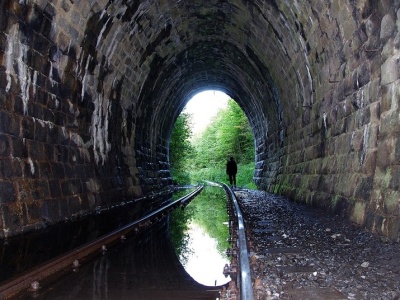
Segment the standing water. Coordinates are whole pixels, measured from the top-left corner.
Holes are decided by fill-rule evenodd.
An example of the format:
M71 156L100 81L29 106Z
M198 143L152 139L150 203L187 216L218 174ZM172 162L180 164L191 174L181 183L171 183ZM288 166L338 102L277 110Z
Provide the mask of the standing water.
M173 214L171 220L171 237L177 254L183 266L190 276L198 282L206 286L223 285L230 281L230 278L223 275L223 268L229 261L225 253L229 246L227 241L229 234L227 225L228 221L228 215L226 211L226 195L223 189L215 187L207 187L182 211L177 210Z

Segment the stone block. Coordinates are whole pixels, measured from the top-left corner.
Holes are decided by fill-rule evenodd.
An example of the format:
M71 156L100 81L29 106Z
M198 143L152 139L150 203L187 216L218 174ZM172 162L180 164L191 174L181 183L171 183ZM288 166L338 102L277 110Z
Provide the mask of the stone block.
M81 201L80 197L76 196L68 198L68 203L71 215L78 215L81 210Z
M51 180L48 182L50 194L52 198L58 198L62 196L62 192L61 187L59 180Z
M61 163L52 163L52 172L54 176L54 178L61 179L65 178L65 176L64 165Z
M64 164L64 169L65 175L66 177L71 179L76 177L75 171L73 166L69 164Z
M370 77L371 71L371 67L369 62L367 61L366 61L357 69L356 76L356 85L357 89L358 89L364 86L369 83L371 79Z
M399 79L400 56L396 55L389 58L382 64L381 71L382 76L381 81L381 85L386 85L391 83Z
M364 202L356 202L354 205L351 216L351 220L356 223L360 225L364 225L365 224L366 216L366 203Z
M0 197L0 203L4 203L11 202L15 201L16 197L16 193L15 188L13 182L1 180L0 178L0 192L1 190Z
M384 211L385 215L396 216L400 216L400 191L389 191L384 194Z
M6 135L0 133L0 157L9 157L10 155L11 150L10 143L11 142L10 138Z
M19 120L17 116L13 115L7 111L0 111L0 132L2 133L6 133L17 137L19 134Z
M394 147L392 139L386 139L382 141L381 140L378 144L377 153L377 166L383 169L386 169L391 163L391 154L393 151L393 147Z
M370 199L372 190L373 188L373 183L374 179L372 175L367 177L361 177L358 181L355 187L354 196L357 199L367 201Z
M387 227L388 229L388 238L398 242L400 241L399 237L400 235L400 218L397 216L389 218L389 223Z
M33 200L46 199L50 196L50 193L48 183L46 180L35 180L32 184L33 189L32 192Z
M374 187L376 191L376 193L380 198L383 192L391 188L389 188L391 171L391 167L389 167L385 169L381 168L377 168L374 177Z
M87 194L84 194L79 196L80 206L80 207L81 212L87 212L91 210L92 208L89 202L89 198Z
M362 166L361 170L363 174L371 176L372 175L376 172L375 171L377 163L377 150L375 149L373 150L368 150L365 155Z
M384 42L391 37L392 37L396 28L396 24L394 19L392 15L390 14L386 14L382 19L380 31L380 37L383 42Z
M61 219L69 219L71 215L69 205L68 198L59 198L53 200L58 202L59 209Z
M400 133L400 119L399 112L395 111L391 111L381 115L380 134L381 137L385 137L391 134L393 134Z
M352 131L350 142L351 147L351 151L359 152L360 151L363 149L363 145L364 141L363 132L362 130Z
M3 215L2 213L4 227L8 229L9 230L8 234L12 233L13 231L20 232L22 227L25 214L26 210L25 211L24 207L18 206L14 203L11 203L7 205L4 205L2 209Z
M13 101L11 97L5 93L4 89L0 88L0 108L4 109L5 110L12 110L14 106L14 105ZM3 76L0 70L0 78ZM0 58L1 60L1 55Z
M387 86L383 86L381 90L382 90L382 96L380 100L381 114L387 112L385 111L389 111L391 108L391 95L390 90Z
M39 178L39 175L36 161L32 160L32 158L28 157L29 158L24 161L23 162L23 176L26 178Z
M59 205L58 201L54 199L55 200L51 199L52 200L46 200L42 201L41 211L41 215L43 219L49 222L55 222L59 220L60 220L60 212Z
M32 202L26 203L28 218L28 220L29 224L38 223L42 222L41 209L42 204L41 201L36 201Z
M0 177L8 180L11 178L16 176L17 175L15 171L14 173L14 165L11 159L9 158L3 158L5 159L0 159Z
M380 121L381 109L380 111L381 103L379 102L375 102L371 104L369 108L370 110L370 122L373 123L378 123Z
M81 164L79 164L74 166L74 173L76 177L76 178L85 179L87 178L85 170L85 166Z
M26 142L26 146L30 155L28 156L37 161L42 161L46 160L46 158L44 148L44 144L36 141L27 140Z
M27 117L26 117L22 119L21 126L22 134L22 138L34 140L34 129L35 125L32 119Z
M330 175L324 175L326 176L321 176L319 177L318 188L317 190L322 191L327 194L332 194L334 189L335 182L332 180L332 176Z
M79 180L68 180L61 182L61 187L63 195L68 197L69 196L80 194L82 191L81 184Z
M400 138L397 134L396 136L395 134L393 142L394 146L393 156L392 160L393 164L399 164L400 162Z
M48 130L47 126L42 122L37 122L34 127L34 137L36 141L43 142L47 142Z
M390 168L390 172L388 178L390 179L389 183L388 188L392 190L400 190L400 167L399 165L395 165ZM400 201L400 198L399 199Z

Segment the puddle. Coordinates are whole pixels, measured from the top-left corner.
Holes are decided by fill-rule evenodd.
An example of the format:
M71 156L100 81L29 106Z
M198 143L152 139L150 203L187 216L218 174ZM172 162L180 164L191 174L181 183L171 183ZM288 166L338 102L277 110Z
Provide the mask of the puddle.
M172 214L171 223L171 237L176 253L185 269L191 277L199 283L209 286L222 285L229 282L231 278L223 276L223 268L230 261L226 254L226 249L230 246L227 241L229 236L228 223L228 216L226 210L226 195L223 189L215 187L207 187L183 210L177 210Z
M194 223L190 223L188 232L189 236L188 247L190 251L183 262L181 261L185 269L193 279L202 284L207 286L222 285L230 281L230 277L225 277L223 274L223 268L225 264L230 263L227 257L218 252L217 247L217 241L211 237L198 225Z

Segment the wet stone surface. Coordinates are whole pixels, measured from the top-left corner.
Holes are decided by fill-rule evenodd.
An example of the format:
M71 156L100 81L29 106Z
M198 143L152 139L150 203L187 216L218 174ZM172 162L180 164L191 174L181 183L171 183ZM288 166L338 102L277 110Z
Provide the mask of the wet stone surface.
M238 199L245 219L249 244L250 262L254 280L254 299L400 299L400 244L388 241L383 238L364 231L338 216L329 215L321 210L290 201L286 198L259 191L252 191L242 190L235 193Z

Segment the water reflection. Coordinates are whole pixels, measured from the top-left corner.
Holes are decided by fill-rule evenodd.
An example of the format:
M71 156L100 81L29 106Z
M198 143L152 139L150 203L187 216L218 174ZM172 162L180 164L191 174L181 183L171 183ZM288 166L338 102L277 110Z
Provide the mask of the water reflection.
M171 223L171 237L178 256L182 264L190 275L199 283L210 286L221 285L229 282L230 278L226 278L222 273L224 265L229 262L225 252L229 246L227 240L229 235L227 226L228 216L226 212L226 196L223 189L215 187L206 187L198 197L194 200L183 210L177 210L172 214Z

